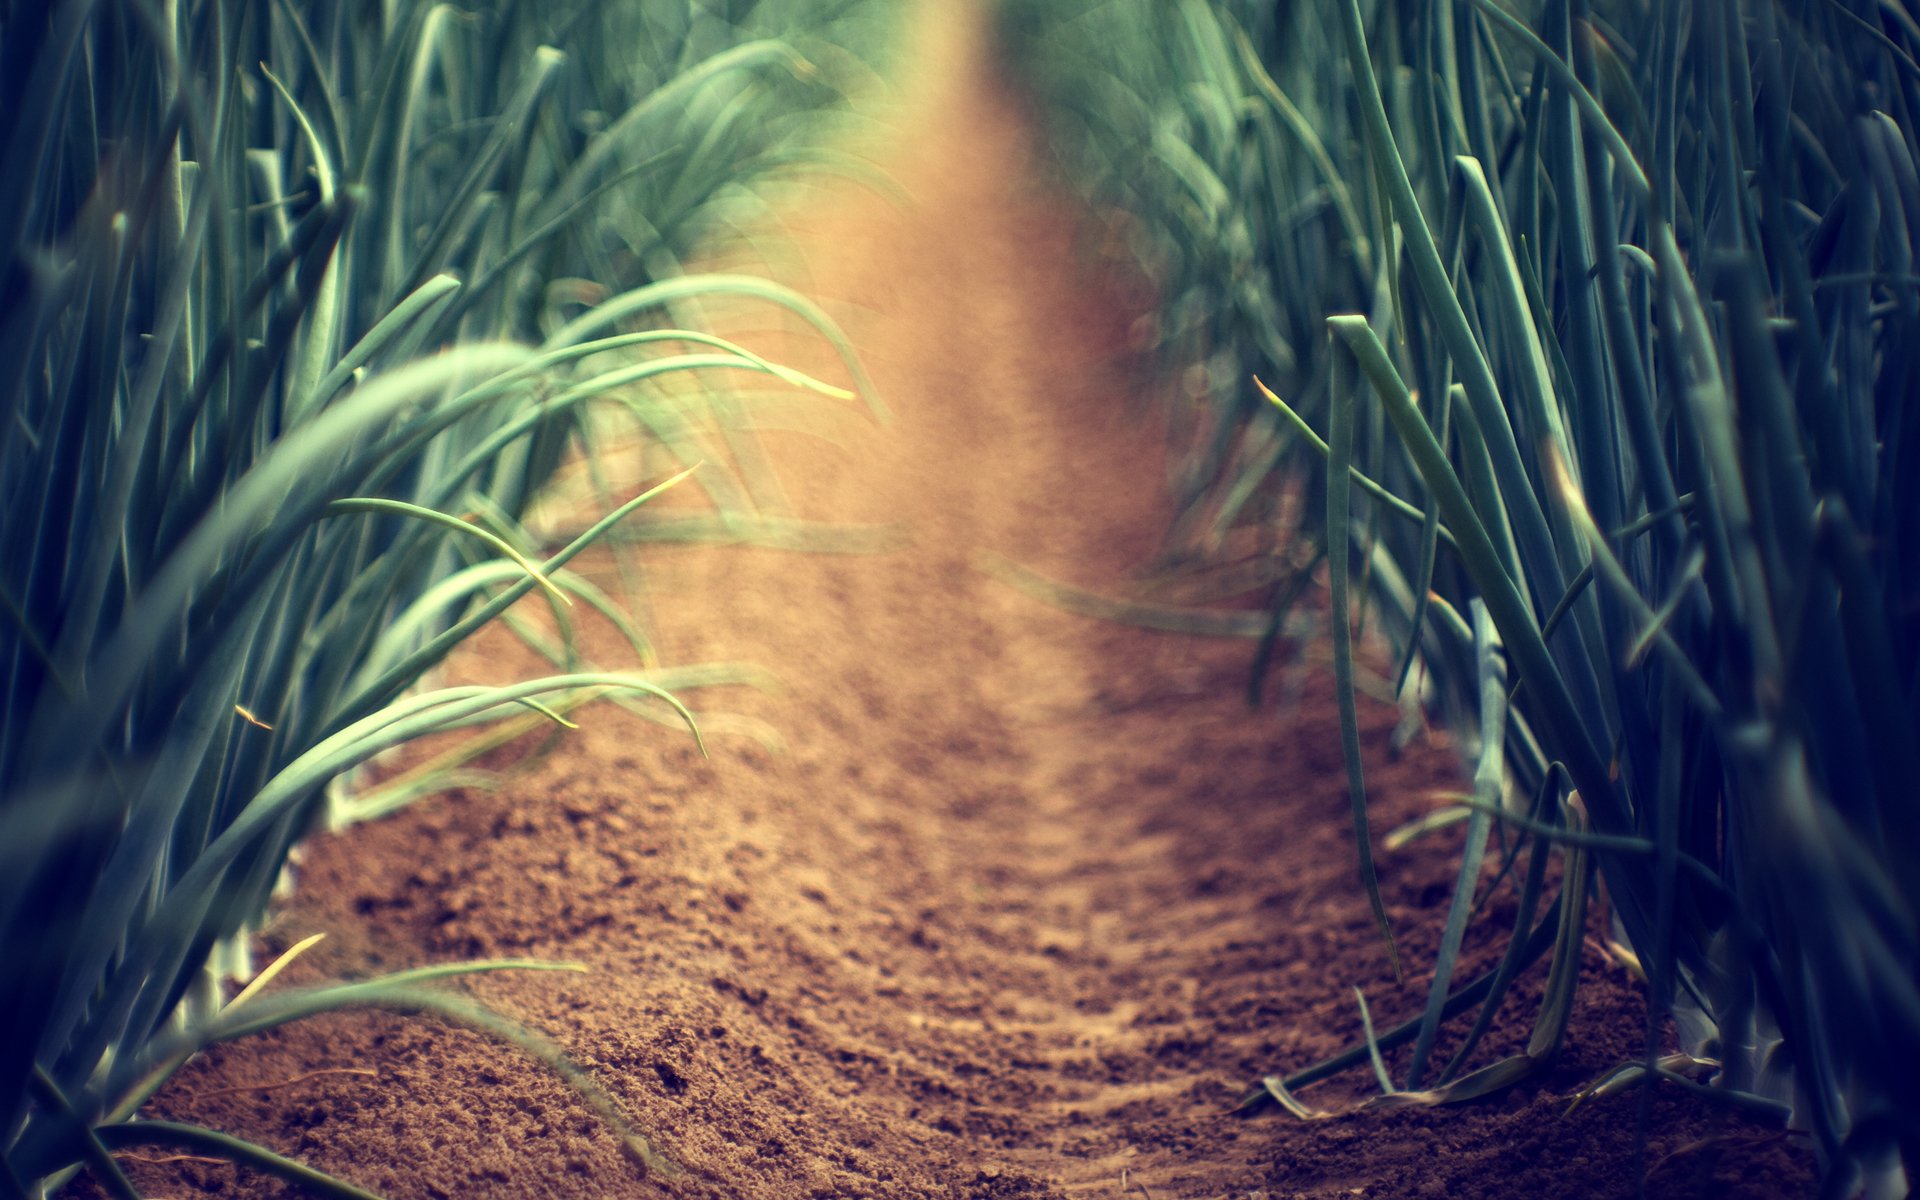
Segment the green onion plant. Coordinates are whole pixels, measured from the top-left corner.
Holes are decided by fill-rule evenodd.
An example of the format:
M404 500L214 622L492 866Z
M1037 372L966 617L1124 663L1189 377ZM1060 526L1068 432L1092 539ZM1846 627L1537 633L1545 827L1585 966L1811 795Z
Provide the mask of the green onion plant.
M659 670L646 652L619 670L556 654L562 673L539 680L421 690L422 676L475 629L538 589L560 613L575 600L620 615L567 561L661 490L695 473L689 460L558 548L531 545L518 519L564 457L585 445L589 409L616 405L672 438L650 389L674 373L755 372L816 393L844 394L714 336L675 328L700 298L729 293L787 307L839 338L802 298L755 278L682 276L679 257L772 173L822 151L830 116L880 24L866 5L799 2L299 5L283 0L55 0L0 4L0 403L0 939L0 1196L39 1195L85 1165L113 1195L134 1194L113 1152L146 1141L230 1156L337 1195L365 1193L212 1131L137 1118L139 1105L200 1047L330 1008L368 1005L437 1012L511 1037L564 1073L614 1123L642 1169L671 1169L596 1086L541 1040L430 984L458 971L566 966L513 962L437 967L334 987L228 996L228 978L256 976L243 954L296 842L324 819L328 781L411 738L533 712L552 719L587 694L639 695L692 723L666 687L725 675ZM737 466L709 461L696 476L711 489Z
M1412 1045L1390 1103L1461 1101L1533 1076L1559 1049L1595 896L1650 984L1646 1056L1605 1083L1666 1079L1812 1134L1837 1194L1904 1195L1920 1160L1920 823L1914 793L1920 716L1920 524L1914 499L1920 219L1920 22L1904 2L1700 0L1330 0L1292 5L1183 0L1174 4L1007 5L1070 175L1141 214L1141 253L1167 293L1168 362L1209 364L1188 467L1191 528L1216 534L1249 515L1246 498L1294 489L1332 584L1338 680L1363 878L1384 931L1353 720L1349 621L1367 610L1396 644L1398 674L1466 733L1474 787L1456 808L1466 848L1421 1015L1379 1033L1378 1046ZM1545 956L1550 979L1525 1053L1476 1068L1474 1052L1519 971ZM1461 978L1460 947L1492 878L1514 881L1521 904L1504 953L1491 971ZM1369 1058L1362 1048L1272 1080L1253 1096L1296 1106L1289 1090ZM1472 1021L1454 1054L1433 1054L1440 1023ZM1666 1054L1667 1016L1685 1044Z

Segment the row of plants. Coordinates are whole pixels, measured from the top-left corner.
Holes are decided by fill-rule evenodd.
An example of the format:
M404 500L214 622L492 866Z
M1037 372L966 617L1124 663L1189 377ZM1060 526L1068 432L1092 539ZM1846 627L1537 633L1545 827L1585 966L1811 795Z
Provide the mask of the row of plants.
M1365 616L1393 642L1398 677L1464 733L1472 792L1433 821L1464 831L1462 860L1422 1013L1333 1061L1271 1076L1252 1096L1305 1111L1292 1089L1372 1058L1390 1103L1468 1100L1535 1075L1554 1059L1570 1016L1590 906L1599 901L1650 990L1645 1057L1601 1085L1662 1079L1811 1133L1835 1194L1904 1195L1920 1160L1920 899L1915 757L1920 725L1920 511L1915 505L1917 349L1920 345L1920 21L1904 2L1700 0L1331 0L1282 6L1229 0L1009 3L1006 32L1049 116L1064 177L1135 214L1134 248L1165 294L1161 351L1186 381L1180 548L1205 550L1275 494L1297 495L1302 519L1271 592L1276 632L1306 570L1327 571L1360 874L1399 970L1374 870L1353 703L1353 624ZM1473 1053L1520 972L1544 957L1548 979L1526 1052L1489 1065ZM1459 950L1493 886L1513 886L1519 911L1496 967L1464 979ZM1456 1053L1432 1053L1444 1022L1468 1024ZM1377 1051L1410 1044L1398 1080Z
M619 692L692 724L670 689L727 673L661 667L619 606L566 564L661 490L694 474L687 403L656 404L659 380L691 371L716 381L754 372L784 387L850 397L686 324L701 299L726 294L787 307L839 339L802 298L753 278L684 276L678 258L704 231L753 207L779 170L820 157L884 30L872 4L824 1L311 4L237 0L8 2L0 16L0 293L0 855L0 1195L43 1195L84 1165L112 1195L135 1194L114 1153L147 1142L230 1156L337 1195L359 1190L209 1130L137 1118L139 1105L199 1048L343 1005L434 1011L511 1037L556 1066L618 1128L641 1170L672 1167L599 1088L544 1043L430 983L457 972L566 965L498 961L429 968L330 987L261 992L286 959L256 972L245 950L297 842L328 819L328 781L416 736L527 716L554 721L584 697ZM476 629L536 591L555 609L600 609L630 633L632 662L594 665L557 643L553 676L492 686L422 687L423 676ZM604 408L622 411L683 462L560 547L536 547L518 521ZM752 503L742 458L702 465L693 482L735 506Z

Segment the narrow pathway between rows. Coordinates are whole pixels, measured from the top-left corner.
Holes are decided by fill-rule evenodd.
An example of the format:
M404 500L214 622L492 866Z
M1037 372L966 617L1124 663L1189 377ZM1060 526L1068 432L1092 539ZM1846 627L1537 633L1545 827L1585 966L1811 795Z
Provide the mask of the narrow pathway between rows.
M1099 623L1040 604L979 569L984 552L1110 593L1135 588L1168 523L1163 436L1129 340L1146 300L1074 235L1074 209L1036 170L1035 133L994 69L970 6L928 0L906 96L877 152L910 198L904 205L843 182L798 189L783 229L757 231L777 270L844 320L895 419L883 429L852 410L804 419L841 440L769 431L761 440L801 518L902 527L904 548L859 556L744 547L649 547L642 554L649 621L666 662L743 661L771 670L784 686L688 694L715 717L709 761L681 734L599 707L537 767L500 791L447 796L314 847L272 949L317 928L333 934L302 971L358 972L483 955L582 961L590 975L489 975L472 992L556 1038L687 1171L681 1180L641 1179L585 1104L518 1052L428 1020L353 1013L218 1050L164 1093L160 1109L245 1134L395 1197L1229 1197L1619 1194L1630 1166L1631 1105L1558 1119L1566 1089L1636 1050L1638 1007L1615 970L1596 964L1562 1078L1467 1112L1381 1114L1330 1123L1222 1116L1253 1078L1337 1051L1359 1029L1350 989L1361 985L1385 1020L1417 1010L1425 980L1394 987L1356 885L1330 691L1310 647L1290 656L1259 712L1244 702L1249 647ZM1452 753L1427 741L1390 757L1391 710L1369 709L1365 733L1382 828L1423 810L1451 772ZM1382 859L1387 894L1413 963L1423 963L1444 908L1453 844L1443 836ZM158 1193L278 1194L258 1178L193 1162L148 1170ZM457 677L502 681L539 665L503 635L453 664ZM1660 1154L1700 1135L1701 1120L1662 1103ZM819 347L783 333L754 345L829 373ZM605 665L631 664L615 636L589 627L586 644ZM1369 1082L1354 1076L1308 1094L1331 1107ZM1491 1050L1523 1044L1527 1014L1519 1004ZM771 424L833 404L768 409ZM618 586L604 558L587 571Z

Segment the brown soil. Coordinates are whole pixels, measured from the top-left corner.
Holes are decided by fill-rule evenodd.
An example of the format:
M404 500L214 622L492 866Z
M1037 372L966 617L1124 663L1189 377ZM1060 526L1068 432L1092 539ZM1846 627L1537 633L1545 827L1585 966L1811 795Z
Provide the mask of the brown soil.
M1036 180L1030 126L985 64L960 7L933 0L918 62L938 65L906 98L886 165L913 197L905 206L842 184L813 187L790 213L790 272L844 320L896 417L887 428L843 420L840 448L797 434L764 439L799 513L808 519L901 524L911 544L887 554L834 555L739 547L648 548L645 589L667 662L750 661L778 672L780 691L700 693L696 703L765 721L785 750L718 728L704 761L685 735L597 706L556 751L500 791L454 793L310 847L295 902L265 939L270 953L317 929L333 935L296 974L308 978L488 955L580 961L591 974L505 973L471 981L472 995L556 1038L685 1172L644 1179L582 1100L519 1052L428 1018L346 1013L217 1049L186 1069L149 1110L240 1134L395 1197L961 1197L1624 1196L1635 1190L1635 1100L1615 1097L1563 1117L1570 1092L1639 1050L1644 1000L1622 970L1591 954L1563 1064L1549 1077L1473 1106L1300 1121L1275 1111L1226 1116L1252 1080L1314 1062L1357 1037L1356 985L1384 1023L1418 1011L1427 979L1393 983L1356 877L1325 650L1292 646L1257 711L1245 702L1249 643L1159 633L1077 617L1031 599L978 569L985 550L1109 593L1135 588L1169 521L1163 432L1138 393L1127 334L1142 302L1076 248L1071 205ZM1662 1092L1645 1158L1655 1195L1805 1194L1809 1167L1787 1140ZM1418 815L1456 776L1453 754L1433 735L1393 753L1394 710L1373 704L1362 715L1377 830ZM1429 963L1448 895L1458 838L1441 833L1380 857L1384 891L1410 964ZM279 1185L233 1166L135 1163L152 1194L279 1195ZM455 675L501 681L539 665L503 635L454 663ZM1483 1060L1523 1046L1539 971L1512 998ZM1336 1109L1366 1094L1365 1070L1306 1091L1307 1102ZM1485 964L1513 898L1503 885L1473 959ZM617 638L588 628L587 645L607 664L624 662ZM820 352L784 339L774 348L821 366Z

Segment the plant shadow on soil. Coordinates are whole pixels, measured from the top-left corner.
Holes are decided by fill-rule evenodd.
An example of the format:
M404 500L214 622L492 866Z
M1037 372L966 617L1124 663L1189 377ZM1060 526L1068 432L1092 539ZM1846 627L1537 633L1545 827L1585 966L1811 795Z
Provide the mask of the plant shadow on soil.
M306 979L491 955L584 962L590 975L494 974L463 985L485 1003L554 1037L685 1170L681 1179L642 1179L586 1104L518 1051L430 1019L363 1012L333 1016L215 1049L183 1071L147 1111L236 1133L391 1196L960 1197L1626 1196L1635 1193L1635 1100L1615 1097L1562 1117L1571 1091L1640 1052L1645 1001L1620 968L1590 954L1563 1062L1549 1077L1474 1106L1306 1121L1225 1115L1253 1079L1343 1050L1359 1033L1355 985L1384 1024L1418 1012L1427 979L1394 984L1356 876L1330 678L1317 642L1290 646L1257 710L1245 702L1250 643L1159 633L1082 618L1032 600L979 569L984 551L1099 591L1136 589L1170 522L1165 442L1129 335L1148 303L1076 235L1074 205L1038 181L1032 127L964 30L933 19L921 60L946 64L901 99L892 147L874 151L910 197L904 203L831 181L794 188L777 269L842 319L895 418L759 436L801 517L901 527L908 544L881 554L822 554L756 547L648 546L640 556L648 620L666 662L745 661L771 669L782 687L689 694L694 706L723 711L703 760L685 736L601 705L578 714L584 727L497 791L454 792L308 847L296 897L263 939L269 955L316 930L331 936L292 973ZM1662 1092L1644 1162L1651 1195L1806 1194L1809 1157L1784 1137ZM1395 710L1366 704L1362 729L1376 832L1421 814L1459 777L1455 754L1433 735L1394 751ZM1379 854L1383 890L1409 964L1430 963L1455 871L1457 832ZM158 1158L130 1163L149 1194L280 1195L284 1185L227 1165ZM541 665L498 630L449 665L455 679L502 681ZM1519 1051L1542 979L1538 968L1517 987L1481 1057ZM753 348L830 376L835 366L815 343L733 319ZM1514 899L1504 884L1470 942L1468 969L1491 963ZM1308 1102L1332 1109L1364 1097L1364 1069L1308 1091ZM584 649L605 666L633 663L616 634L586 624ZM731 731L777 730L780 747ZM605 554L584 569L613 584Z

